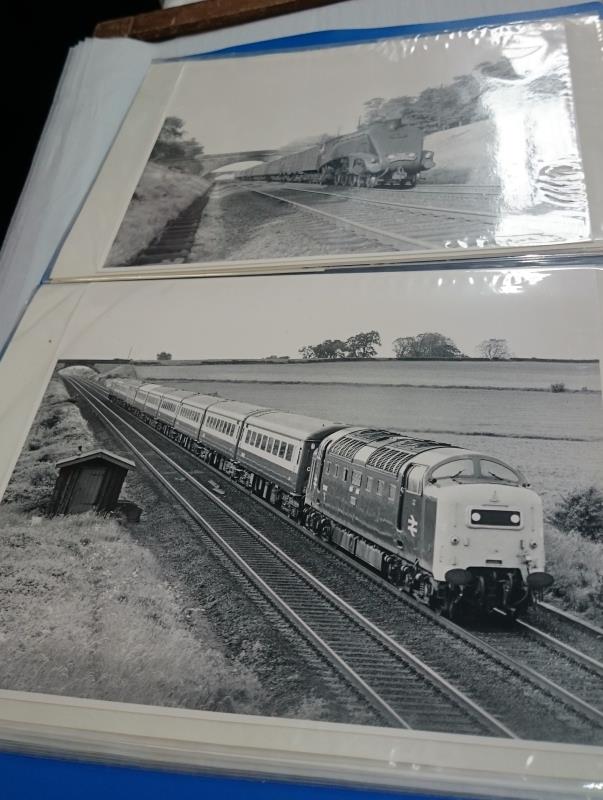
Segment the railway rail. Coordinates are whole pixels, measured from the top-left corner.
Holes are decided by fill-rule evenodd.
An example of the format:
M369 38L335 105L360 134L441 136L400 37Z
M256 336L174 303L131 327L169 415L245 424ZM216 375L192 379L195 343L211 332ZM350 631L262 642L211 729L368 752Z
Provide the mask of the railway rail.
M77 392L92 405L95 412L204 530L212 540L266 596L284 616L390 726L471 734L492 735L516 738L511 730L476 704L308 572L159 448L111 409L106 407L78 381L69 381ZM174 477L185 479L176 488ZM136 446L132 441L132 433L140 441Z
M494 207L500 191L494 186L437 185L416 187L412 192L413 201L395 190L377 191L271 182L258 184L249 182L236 184L241 188L305 214L304 233L324 243L337 246L343 252L379 252L427 250L464 246L465 240L471 245L494 244L493 235L497 218ZM196 200L165 227L146 248L128 262L135 265L149 265L163 263L185 263L189 260L209 197L207 193ZM318 204L326 204L326 208L319 208Z
M497 215L489 211L480 211L399 201L375 199L371 190L351 192L347 190L341 192L315 187L309 188L288 184L268 184L268 188L258 188L252 184L246 184L248 191L290 206L320 219L325 224L361 233L366 238L399 251L431 250L449 247L493 245ZM344 235L342 241L342 252L346 251Z
M312 542L312 550L321 552L324 556L312 559L312 551L302 542L303 556L309 560L305 567L323 571L319 577L349 603L354 605L396 641L401 641L431 667L498 718L502 715L508 727L524 738L542 738L542 730L548 732L553 740L560 740L569 735L572 741L595 743L603 740L603 713L597 696L578 696L545 674L547 663L535 663L530 646L513 655L492 643L439 617L413 598L401 593L365 567L323 542L258 498L226 479L229 493L234 492L244 496L245 516L254 515L256 527L261 527L266 507L283 522L284 531L277 540L282 549L292 547L301 539L291 537L291 529ZM494 665L503 671L509 680L509 691L513 690L513 680L525 690L526 684L541 691L549 702L553 699L556 705L535 710L527 701L518 716L517 708L500 709L496 702L496 691L492 683L487 689L493 695L491 701L471 676L477 669L487 681ZM210 475L223 475L130 414L133 422L163 443L163 447L199 466ZM273 538L277 535L276 526L268 522L265 532ZM94 383L91 390L102 400L107 394ZM578 656L578 668L585 669L594 666ZM594 685L600 684L598 666L590 676ZM348 573L340 576L335 565L346 563ZM355 581L349 581L349 568L355 572ZM534 714L539 715L534 729ZM589 678L585 675L584 683L587 687ZM256 502L249 505L249 496ZM364 585L366 592L359 591Z

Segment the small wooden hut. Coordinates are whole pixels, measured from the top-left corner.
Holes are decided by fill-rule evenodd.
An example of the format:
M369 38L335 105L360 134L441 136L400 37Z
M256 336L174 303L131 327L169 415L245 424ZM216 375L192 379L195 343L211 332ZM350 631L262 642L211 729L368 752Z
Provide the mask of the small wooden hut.
M59 472L48 511L49 516L84 513L93 510L100 514L106 514L116 508L124 481L129 470L137 468L134 462L118 455L102 449L96 450L58 461L55 465Z

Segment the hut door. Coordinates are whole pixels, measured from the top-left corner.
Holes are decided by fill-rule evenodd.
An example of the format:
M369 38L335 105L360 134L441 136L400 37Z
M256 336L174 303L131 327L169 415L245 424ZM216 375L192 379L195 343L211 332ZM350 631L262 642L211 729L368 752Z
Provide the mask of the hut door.
M82 513L90 510L96 504L105 473L104 468L97 468L95 469L85 469L81 471L72 492L69 510L72 513Z

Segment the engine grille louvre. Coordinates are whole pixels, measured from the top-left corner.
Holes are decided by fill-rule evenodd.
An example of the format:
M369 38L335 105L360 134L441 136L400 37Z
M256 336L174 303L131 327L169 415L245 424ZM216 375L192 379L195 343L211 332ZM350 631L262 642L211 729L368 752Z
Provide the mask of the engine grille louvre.
M418 453L436 447L438 448L447 446L433 441L412 439L400 437L399 439L379 448L367 458L367 465L390 473L397 474L400 468L409 458Z
M412 452L389 448L384 446L372 454L367 461L367 465L385 471L397 474L402 464L408 459Z
M356 431L352 434L345 436L336 442L331 448L332 453L348 459L353 459L357 452L367 444L391 439L395 434L390 431L375 429L366 429L364 430Z

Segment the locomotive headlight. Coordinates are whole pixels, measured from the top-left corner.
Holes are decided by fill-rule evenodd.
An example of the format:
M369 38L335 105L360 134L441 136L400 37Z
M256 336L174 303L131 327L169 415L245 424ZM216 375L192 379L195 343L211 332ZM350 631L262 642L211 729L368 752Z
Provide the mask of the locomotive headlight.
M455 546L459 544L459 538L455 536L454 536L450 538L450 543Z
M471 515L471 521L475 523L479 522L481 519L481 515L478 511L473 511Z
M518 514L512 514L510 517L510 519L511 523L515 524L519 524L520 520L520 515Z

